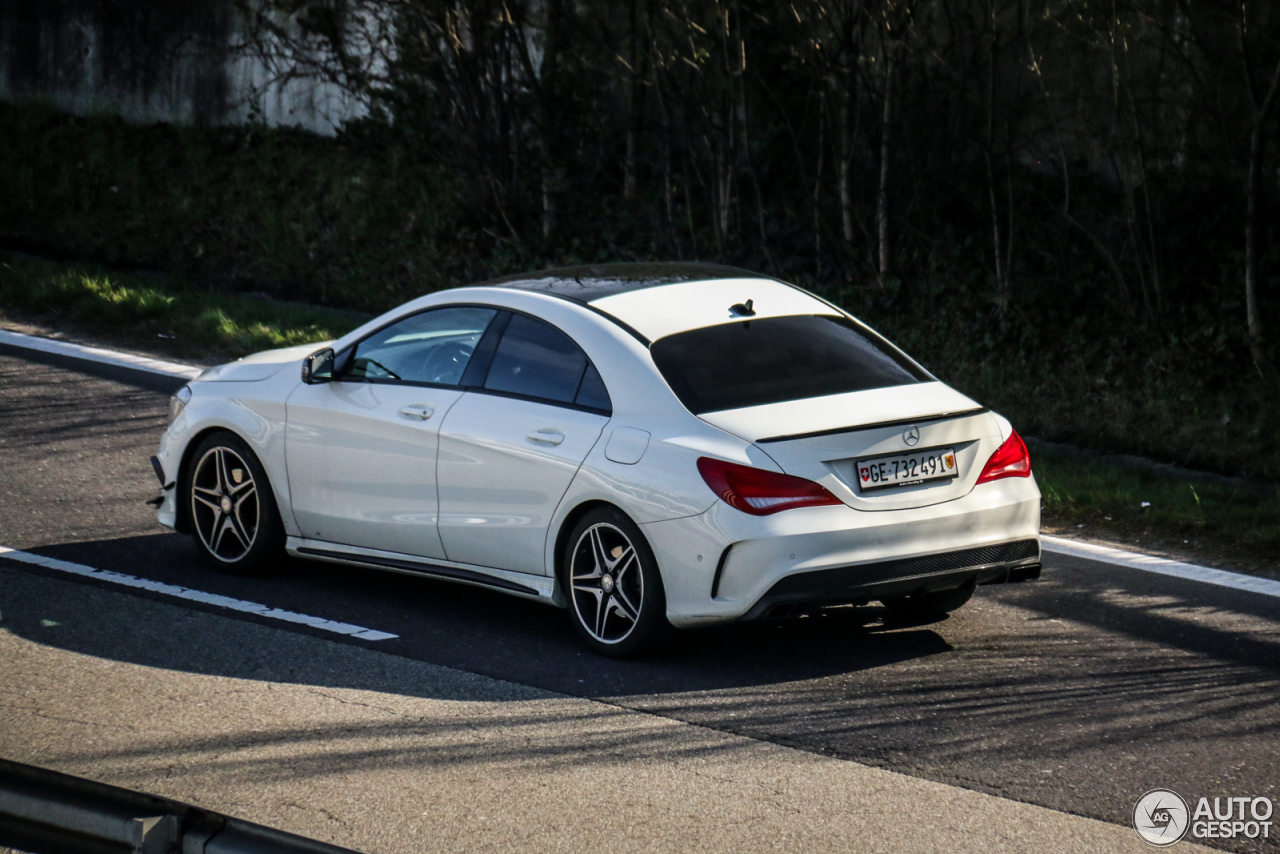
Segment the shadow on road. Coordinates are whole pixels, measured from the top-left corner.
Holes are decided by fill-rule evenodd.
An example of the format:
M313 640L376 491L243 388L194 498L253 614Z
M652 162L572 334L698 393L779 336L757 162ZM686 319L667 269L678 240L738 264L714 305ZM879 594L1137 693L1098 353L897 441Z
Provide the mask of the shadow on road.
M546 689L587 697L716 691L814 680L946 653L952 648L931 626L899 627L885 624L883 608L840 608L803 620L742 624L681 634L671 649L647 660L617 661L587 653L572 634L564 611L538 603L517 599L480 588L306 560L287 559L278 572L264 578L228 578L201 565L186 537L161 534L45 547L35 550L47 556L398 634L398 639L371 644L321 632L319 636ZM169 638L141 644L128 633L105 645L100 631L60 633L58 644L73 651L149 665L226 676L255 678L236 661L214 657ZM24 636L47 638L38 626L48 606L6 601L2 626ZM386 685L336 683L322 661L292 662L289 681L387 691ZM24 565L21 570L115 590L119 588ZM294 630L299 627L209 608L211 612ZM131 594L172 602L167 596L131 590ZM183 601L181 607L201 609L200 605Z
M1235 608L1234 593L1145 574L1054 562L1041 583L981 589L974 602L951 618L929 626L887 627L879 608L843 609L796 622L744 624L687 634L676 649L657 659L620 662L598 658L579 648L561 611L476 588L307 561L290 561L276 577L231 579L198 566L186 538L162 534L42 548L43 554L396 633L398 640L335 647L252 618L227 620L119 594L117 588L91 583L52 585L38 575L66 576L0 561L0 628L39 644L155 668L305 686L310 694L348 687L407 697L506 704L542 697L539 688L608 702L572 725L582 730L571 742L523 740L520 734L543 720L514 705L504 725L480 721L460 707L457 720L403 720L349 727L266 726L249 740L291 753L287 770L234 752L234 740L215 736L171 746L256 775L327 773L336 754L349 766L410 767L420 762L468 764L477 738L488 755L544 765L591 763L638 747L659 759L732 749L714 738L673 740L660 721L611 732L622 709L638 710L727 733L784 744L1124 824L1135 796L1157 785L1208 796L1236 791L1273 792L1280 761L1272 748L1280 734L1280 613L1246 595ZM496 683L445 670L425 677L413 659L507 680ZM420 744L424 726L443 736ZM364 656L354 645L395 654ZM358 740L382 738L375 750Z

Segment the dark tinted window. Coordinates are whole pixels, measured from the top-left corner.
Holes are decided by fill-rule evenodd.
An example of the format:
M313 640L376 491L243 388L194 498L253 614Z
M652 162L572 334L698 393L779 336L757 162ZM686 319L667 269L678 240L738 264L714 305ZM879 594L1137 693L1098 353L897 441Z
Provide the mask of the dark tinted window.
M655 342L650 349L656 365L684 405L695 414L920 382L930 378L898 354L882 340L845 318L833 316L795 316L753 320L698 329L672 335Z
M587 368L575 399L575 403L580 406L611 412L611 401L606 388L597 370L594 365L588 364Z
M343 373L343 378L384 380L456 385L460 380L474 349L496 312L490 309L471 307L437 309L410 316L375 333L359 343L349 366Z
M585 353L566 335L552 326L522 315L515 315L511 319L496 350L484 387L490 390L512 393L560 403L574 403L588 363Z

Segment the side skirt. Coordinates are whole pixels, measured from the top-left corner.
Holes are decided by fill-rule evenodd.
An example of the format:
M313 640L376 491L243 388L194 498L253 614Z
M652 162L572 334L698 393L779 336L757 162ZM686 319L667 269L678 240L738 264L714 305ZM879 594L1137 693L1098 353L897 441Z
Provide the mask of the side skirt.
M424 559L407 555L288 536L286 549L290 554L298 557L373 568L434 578L493 589L523 598L554 604L555 580L547 577L439 560Z

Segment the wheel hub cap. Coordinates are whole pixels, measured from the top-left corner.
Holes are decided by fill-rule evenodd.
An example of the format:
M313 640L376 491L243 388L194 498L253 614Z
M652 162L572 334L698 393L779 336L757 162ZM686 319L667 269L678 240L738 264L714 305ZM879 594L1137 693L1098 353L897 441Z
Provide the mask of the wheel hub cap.
M250 552L255 540L260 520L257 486L239 453L235 449L224 446L215 446L207 451L193 467L189 487L193 527L206 551L218 560L234 564Z
M595 640L608 644L618 643L628 637L638 624L644 604L644 572L633 544L622 530L607 522L600 522L585 530L571 553L569 571L572 604L578 624Z

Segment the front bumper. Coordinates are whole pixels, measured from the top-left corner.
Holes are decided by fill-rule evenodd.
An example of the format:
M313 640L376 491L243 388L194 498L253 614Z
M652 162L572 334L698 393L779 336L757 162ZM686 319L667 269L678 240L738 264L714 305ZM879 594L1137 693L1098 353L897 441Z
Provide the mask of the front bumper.
M160 524L169 529L178 529L176 473L180 467L180 456L173 454L170 431L166 431L161 437L157 454L151 457L151 464L161 482L161 500L157 508L157 518Z

